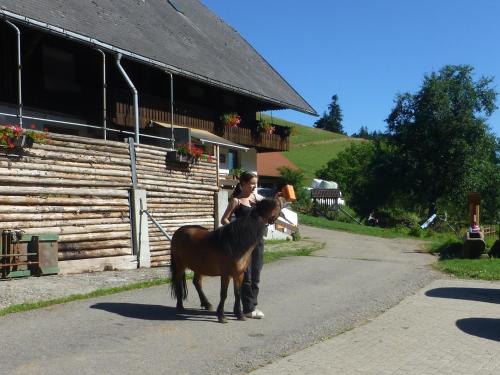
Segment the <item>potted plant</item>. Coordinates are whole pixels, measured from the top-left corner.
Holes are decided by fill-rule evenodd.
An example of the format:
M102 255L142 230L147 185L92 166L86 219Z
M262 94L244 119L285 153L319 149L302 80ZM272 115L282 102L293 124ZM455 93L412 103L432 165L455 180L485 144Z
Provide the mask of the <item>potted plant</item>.
M241 121L241 117L235 112L230 112L232 113L227 113L222 115L221 118L221 122L222 122L224 126L231 128L236 128L240 125Z
M259 133L268 134L274 134L275 130L275 125L274 127L271 123L264 121L260 121L257 127L257 129Z
M35 143L45 143L48 138L47 132L42 133L31 130L27 130L23 128L19 125L5 125L0 127L0 150L10 151L12 150L31 147Z
M175 149L177 150L167 151L167 160L172 161L188 163L193 163L198 161L199 159L204 157L203 150L202 148L197 146L193 144L181 144Z
M292 126L282 125L278 125L280 126L275 126L275 133L283 138L289 137L292 133L294 129Z

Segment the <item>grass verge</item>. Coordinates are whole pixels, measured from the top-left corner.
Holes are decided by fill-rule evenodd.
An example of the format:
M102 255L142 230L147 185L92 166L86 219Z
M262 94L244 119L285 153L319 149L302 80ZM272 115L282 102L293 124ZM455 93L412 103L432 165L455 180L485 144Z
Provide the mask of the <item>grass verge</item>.
M137 289L141 289L169 283L171 279L154 279L130 284L117 287L97 289L97 290L87 293L79 294L74 294L60 298L43 301L13 305L0 310L0 317L8 314L27 311L46 307L59 304L62 304L74 301L81 300L103 296Z
M444 259L434 264L436 268L446 273L451 274L459 278L485 280L500 280L500 259L479 258L481 259Z
M428 252L439 256L439 261L434 264L435 268L441 271L455 276L459 278L469 279L490 280L500 280L500 259L491 259L483 257L479 259L461 259L463 241L452 233L435 233L429 237L414 237L399 231L376 227L372 227L364 226L352 223L347 223L329 220L325 218L299 214L299 221L301 224L328 229L345 231L358 234L389 238L412 238L426 241L425 248ZM495 237L486 237L486 249L489 249L495 241Z

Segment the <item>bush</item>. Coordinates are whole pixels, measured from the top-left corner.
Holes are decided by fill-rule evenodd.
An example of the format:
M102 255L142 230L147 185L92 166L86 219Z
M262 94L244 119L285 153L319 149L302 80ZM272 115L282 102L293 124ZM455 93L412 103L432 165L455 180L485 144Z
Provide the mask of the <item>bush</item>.
M425 232L424 231L421 227L417 225L417 226L412 227L409 232L409 235L416 237L423 237Z
M388 209L379 211L376 215L379 221L379 225L383 227L397 227L401 228L410 229L417 227L420 227L420 219L416 213L410 212L404 210L398 209Z
M446 259L461 258L463 254L463 242L456 239L450 239L440 243L437 247L432 250L433 253L438 253L441 260Z

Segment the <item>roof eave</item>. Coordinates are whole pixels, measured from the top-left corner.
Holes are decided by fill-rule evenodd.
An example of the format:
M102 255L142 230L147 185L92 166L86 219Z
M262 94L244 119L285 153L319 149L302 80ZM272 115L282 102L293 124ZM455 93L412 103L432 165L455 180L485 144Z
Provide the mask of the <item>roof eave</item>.
M63 28L59 27L8 11L4 9L0 9L0 13L4 18L19 22L30 27L44 30L94 47L98 47L113 53L120 53L124 56L172 73L216 86L231 91L275 104L284 108L282 109L290 109L307 114L318 116L317 112L311 107L305 108L288 103L242 88L185 70L123 49L101 41L97 39L67 30Z

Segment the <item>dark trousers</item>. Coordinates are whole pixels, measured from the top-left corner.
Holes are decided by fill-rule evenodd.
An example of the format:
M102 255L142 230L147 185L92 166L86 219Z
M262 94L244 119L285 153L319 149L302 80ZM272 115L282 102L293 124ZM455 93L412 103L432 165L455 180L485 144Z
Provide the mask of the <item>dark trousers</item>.
M243 306L243 313L248 313L254 311L258 303L257 299L259 291L260 274L263 266L264 261L263 257L264 253L264 241L261 239L252 253L251 260L247 269L245 272L241 290L241 298Z

